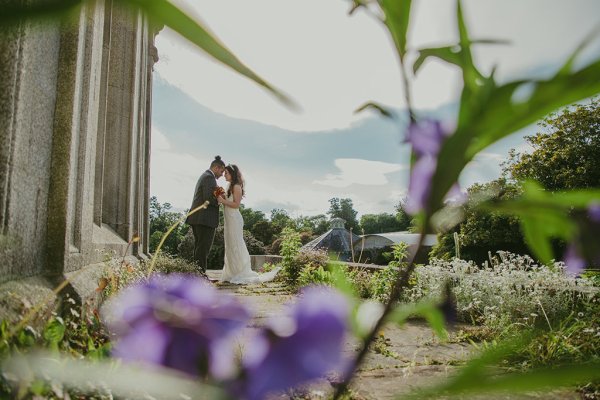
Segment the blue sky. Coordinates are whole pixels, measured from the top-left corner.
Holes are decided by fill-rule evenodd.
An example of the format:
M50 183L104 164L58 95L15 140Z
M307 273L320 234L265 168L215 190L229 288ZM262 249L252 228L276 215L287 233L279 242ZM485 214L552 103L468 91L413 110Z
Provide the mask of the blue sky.
M393 211L393 207L406 193L408 170L408 148L401 144L403 134L400 126L369 112L355 114L354 110L366 101L376 101L398 110L404 109L401 82L396 58L386 32L378 21L363 12L347 16L349 2L340 0L195 0L180 3L208 26L240 59L266 79L293 97L303 109L298 113L292 112L255 84L209 59L167 30L161 31L156 42L160 58L154 74L151 193L181 209L188 207L196 179L216 154L240 166L247 180L246 206L268 212L273 208L285 208L293 215L311 215L326 212L330 197L350 197L360 214ZM598 23L600 4L597 0L552 1L548 0L506 1L477 0L464 2L465 13L473 38L498 38L510 40L510 45L475 48L476 63L485 71L498 65L498 79L549 75ZM417 108L440 118L452 120L460 87L458 70L433 60L411 82ZM442 45L454 42L454 1L442 0L416 1L409 39L412 48ZM522 134L535 132L535 125L489 148L470 165L461 178L462 187L498 177L500 164L511 147L523 148ZM596 39L582 56L582 61L600 52L600 41Z

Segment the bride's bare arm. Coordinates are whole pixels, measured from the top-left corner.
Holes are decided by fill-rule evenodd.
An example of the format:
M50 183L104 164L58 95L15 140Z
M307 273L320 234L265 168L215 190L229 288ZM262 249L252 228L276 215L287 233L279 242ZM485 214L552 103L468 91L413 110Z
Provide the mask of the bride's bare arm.
M233 208L239 208L241 203L242 193L242 189L240 185L234 185L232 192L233 198L231 201L224 198L220 198L218 199L219 203L223 204L228 207Z

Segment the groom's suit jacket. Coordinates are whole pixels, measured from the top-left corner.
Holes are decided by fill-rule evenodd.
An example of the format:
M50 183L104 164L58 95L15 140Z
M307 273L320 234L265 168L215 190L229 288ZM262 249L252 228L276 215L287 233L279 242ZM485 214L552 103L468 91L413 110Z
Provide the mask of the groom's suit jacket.
M210 202L206 209L202 209L187 217L186 223L192 225L203 225L214 228L218 227L219 219L219 205L213 193L215 188L217 185L215 177L211 171L207 170L199 178L195 188L194 196L190 211L201 205L207 200Z

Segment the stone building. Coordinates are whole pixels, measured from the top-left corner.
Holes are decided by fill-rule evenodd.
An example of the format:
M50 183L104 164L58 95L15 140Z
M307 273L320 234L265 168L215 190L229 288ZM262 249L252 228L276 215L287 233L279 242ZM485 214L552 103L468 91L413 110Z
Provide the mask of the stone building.
M0 283L35 282L34 286L51 287L74 271L99 263L111 252L120 255L127 249L129 255L143 258L147 250L152 66L158 60L153 38L158 30L137 10L120 8L114 0L84 2L71 18L26 21L0 26ZM138 234L141 240L128 248L128 240ZM97 280L81 278L77 281L97 285ZM0 3L15 4L21 0L5 0Z

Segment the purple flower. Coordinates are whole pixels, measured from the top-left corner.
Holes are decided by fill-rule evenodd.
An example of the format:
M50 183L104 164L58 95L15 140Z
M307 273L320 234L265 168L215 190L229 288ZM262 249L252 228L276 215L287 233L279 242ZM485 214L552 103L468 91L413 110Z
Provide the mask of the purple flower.
M591 220L592 221L596 223L600 223L600 203L593 203L588 206L588 214Z
M412 122L408 128L406 142L410 143L417 157L411 171L406 209L409 214L414 215L426 208L428 203L431 190L431 182L437 166L437 157L442 147L443 143L450 134L451 130L444 127L440 121L426 119L418 122Z
M110 331L118 337L112 353L123 360L159 365L179 370L191 375L205 375L209 373L218 380L229 377L235 370L232 336L238 329L244 327L249 317L248 311L232 297L219 292L206 280L178 274L158 275L144 283L127 288L103 310Z
M332 289L321 287L309 287L303 291L302 297L291 308L289 317L272 321L267 329L262 330L252 341L244 358L245 380L236 390L238 396L252 400L264 398L268 393L285 390L316 378L322 377L330 372L344 369L344 360L342 356L343 341L348 329L347 321L349 313L349 306L344 296Z
M568 275L577 276L586 268L586 263L584 259L579 252L576 243L571 242L568 246L565 252L564 257L564 261Z
M417 156L430 155L437 156L445 139L448 137L451 132L443 127L441 121L426 119L421 121L411 123L408 129L407 140L411 145Z
M437 165L437 160L430 156L424 156L417 160L413 166L411 171L408 192L408 198L405 207L406 212L412 215L416 214L426 208L431 189L431 181Z

